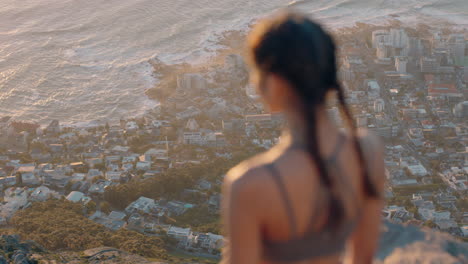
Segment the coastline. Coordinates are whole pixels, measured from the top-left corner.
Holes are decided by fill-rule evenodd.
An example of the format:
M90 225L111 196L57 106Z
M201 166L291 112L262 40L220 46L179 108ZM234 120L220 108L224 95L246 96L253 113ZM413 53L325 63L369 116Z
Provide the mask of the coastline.
M150 99L158 102L163 105L166 98L174 92L177 86L176 81L177 76L187 73L197 73L205 75L216 67L222 67L225 57L230 54L238 54L245 58L245 50L246 52L245 42L247 35L253 25L252 20L244 29L238 30L229 30L223 31L214 45L221 48L213 51L215 53L205 58L204 62L195 62L185 61L178 63L171 64L162 62L157 57L149 61L153 68L153 74L157 80L152 88L147 89L145 93ZM340 43L341 38L346 38L350 36L355 37L358 35L365 39L370 32L379 29L388 29L392 27L402 27L410 31L414 34L427 34L430 29L447 30L456 32L460 32L464 29L460 25L454 24L446 20L434 25L427 22L420 22L414 21L414 24L408 24L399 19L400 15L392 15L383 20L379 23L361 22L356 22L350 25L329 29L334 36L339 46L344 43ZM418 28L418 32L414 31Z

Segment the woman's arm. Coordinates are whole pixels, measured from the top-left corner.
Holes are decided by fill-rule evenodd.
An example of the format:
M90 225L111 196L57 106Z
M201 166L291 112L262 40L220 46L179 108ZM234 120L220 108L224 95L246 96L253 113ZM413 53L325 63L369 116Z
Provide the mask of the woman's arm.
M361 141L364 154L367 162L372 184L376 187L380 197L378 198L367 198L364 203L364 206L360 221L351 239L351 263L367 264L373 262L374 255L378 246L381 221L381 212L383 205L383 197L385 177L383 148L377 136L368 133Z
M260 263L261 257L260 226L259 222L258 203L259 195L255 189L254 182L250 181L252 172L240 173L234 169L227 174L223 187L223 197L222 210L223 222L227 237L227 243L223 251L223 258L222 263L227 264L255 264Z

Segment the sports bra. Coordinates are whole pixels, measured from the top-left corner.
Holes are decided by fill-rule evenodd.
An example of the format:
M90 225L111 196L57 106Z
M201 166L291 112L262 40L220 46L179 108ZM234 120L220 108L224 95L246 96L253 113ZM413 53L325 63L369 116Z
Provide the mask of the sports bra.
M280 174L278 170L273 163L266 165L280 192L281 197L284 203L292 236L290 239L283 241L274 241L263 239L263 253L265 259L276 262L295 262L328 256L332 256L343 252L345 247L345 243L357 225L361 213L360 208L356 218L340 224L339 228L334 228L326 226L320 230L315 231L310 229L323 207L316 206L310 220L309 231L298 236L297 231L295 215L284 184ZM339 152L345 142L346 138L344 134L340 133L338 137L336 145L332 153L326 162L329 166L333 165L335 168L339 168L337 160ZM303 146L293 146L293 148L303 148Z

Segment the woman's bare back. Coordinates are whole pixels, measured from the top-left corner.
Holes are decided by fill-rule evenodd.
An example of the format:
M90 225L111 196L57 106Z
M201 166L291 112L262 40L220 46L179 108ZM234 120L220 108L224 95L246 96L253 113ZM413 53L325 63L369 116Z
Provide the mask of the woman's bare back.
M251 192L255 197L248 202L254 211L258 222L261 226L260 240L279 241L287 241L292 238L290 214L293 214L298 236L303 235L312 229L318 231L326 225L329 216L323 202L327 200L328 191L321 186L317 169L305 149L292 147L290 142L279 145L268 151L240 164L229 172L229 181L234 185L248 187L242 191L244 196ZM341 144L334 160L334 164L329 164L330 177L336 181L336 185L346 208L350 209L347 217L351 220L356 219L360 208L366 210L366 199L363 189L362 171L351 136L344 134L345 140ZM375 136L369 135L361 130L360 136L365 151L374 153L377 161L380 152L375 144ZM335 136L321 142L322 155L326 160L335 149L339 136L338 131ZM271 172L267 167L271 164L275 167L282 180L287 198L291 205L291 212L287 211L284 198L278 185L273 179ZM339 254L311 260L310 263L336 263L340 258ZM379 169L371 168L370 174L372 178L379 178ZM316 211L321 212L314 217L311 227L311 219Z

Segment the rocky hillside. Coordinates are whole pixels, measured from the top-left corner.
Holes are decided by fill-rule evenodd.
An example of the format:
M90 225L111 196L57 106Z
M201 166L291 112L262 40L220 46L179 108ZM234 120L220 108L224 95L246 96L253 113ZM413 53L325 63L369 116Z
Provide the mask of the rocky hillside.
M449 264L459 264L468 263L468 244L460 242L449 235L409 225L400 225L386 222L380 244L380 248L377 254L375 264L393 264L399 263L408 264L412 263L425 264L434 264L438 263ZM54 253L48 252L32 241L21 242L18 236L12 235L2 235L0 238L0 264L28 264L32 263L59 264L63 263L80 264L84 263L93 264L103 263L106 264L157 264L139 256L130 254L114 248L106 247L97 248L86 250L82 252L68 252Z
M0 264L34 264L38 263L45 264L60 264L64 263L75 264L81 264L85 263L90 264L158 264L158 262L151 262L140 256L130 254L114 248L107 247L103 247L86 250L82 252L50 252L43 249L34 242L32 241L20 241L19 236L15 235L2 235L0 238Z

